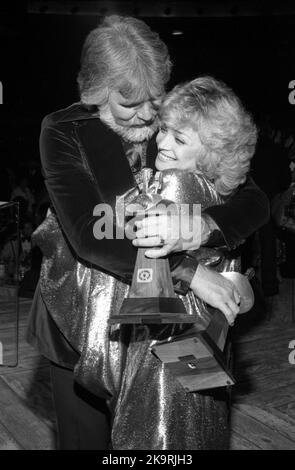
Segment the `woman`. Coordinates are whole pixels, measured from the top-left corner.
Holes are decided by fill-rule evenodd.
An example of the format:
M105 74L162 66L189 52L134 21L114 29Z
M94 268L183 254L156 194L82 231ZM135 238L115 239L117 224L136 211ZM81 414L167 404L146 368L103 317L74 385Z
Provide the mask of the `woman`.
M245 183L250 166L250 160L254 153L257 136L257 132L250 115L245 111L240 101L230 89L225 84L210 77L202 77L183 85L178 85L166 97L160 111L161 125L157 138L158 152L155 165L158 170L164 170L173 168L194 170L201 174L214 184L215 189L224 202L230 202L235 195L237 188ZM136 233L137 238L134 242L135 246L147 246L163 244L167 230L167 221L165 217L162 226L159 217L150 217L137 224L139 229ZM204 286L202 282L204 271L200 266L199 275L195 279L197 294L203 298L203 287L207 290L207 278ZM146 256L164 256L168 251L161 250L146 250ZM222 309L224 315L231 315L224 301L222 305L212 305ZM247 222L250 213L243 213L241 218ZM214 214L213 210L204 208L209 215Z
M163 340L183 331L188 326L134 326L129 342L121 387L116 407L112 438L114 449L227 449L229 444L228 405L221 392L195 393L187 393L160 361L151 354L151 349L157 340ZM166 97L160 110L161 122L160 132L157 137L158 153L156 160L157 169L163 171L174 169L193 172L195 176L195 184L206 185L206 189L211 191L210 197L203 189L203 199L194 202L201 202L204 209L211 205L231 197L238 186L244 183L250 166L250 160L254 153L257 134L256 127L234 92L223 83L211 77L202 77L174 88ZM205 272L213 268L206 268L200 263L191 286L195 296L190 293L183 299L188 312L193 311L199 315L200 321L206 322L209 315L207 307L199 298L204 289L212 290L216 289L213 279L211 285L201 283ZM146 236L148 228L150 238L154 244L159 244L158 227L153 233L153 219L148 226L147 218L137 224L139 228L138 237ZM218 266L217 270L238 270L239 260L236 255L229 253ZM235 302L230 299L223 303L223 311L231 324L239 310L237 305L239 298ZM202 247L194 253L201 258ZM211 271L213 277L222 276ZM175 194L179 195L179 188L175 188ZM138 240L133 243L138 246Z

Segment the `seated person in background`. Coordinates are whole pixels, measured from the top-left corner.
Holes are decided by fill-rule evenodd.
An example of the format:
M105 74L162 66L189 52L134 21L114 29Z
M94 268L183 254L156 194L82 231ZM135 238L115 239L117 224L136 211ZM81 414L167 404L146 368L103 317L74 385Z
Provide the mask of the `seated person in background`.
M11 201L14 201L18 199L16 198L21 198L25 200L27 204L27 212L30 217L33 215L33 211L35 202L34 194L33 196L31 189L29 187L28 182L28 178L23 174L22 174L18 176L17 183L16 187L13 190L11 194Z
M14 233L10 236L3 248L1 255L1 259L3 260L6 265L6 270L8 278L12 280L16 274L16 270L17 256L19 256L19 268L22 278L26 271L30 269L31 265L32 243L31 236L34 230L33 223L28 219L21 223L20 232L20 244L18 248L17 235Z

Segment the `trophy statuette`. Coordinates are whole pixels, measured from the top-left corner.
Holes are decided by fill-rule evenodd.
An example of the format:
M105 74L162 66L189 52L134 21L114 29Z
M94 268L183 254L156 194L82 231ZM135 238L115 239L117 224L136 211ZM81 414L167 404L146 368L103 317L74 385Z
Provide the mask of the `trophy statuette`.
M110 323L134 323L132 324L149 323L192 323L196 321L196 317L192 315L188 315L182 300L175 294L170 269L169 262L167 257L152 259L145 256L146 248L138 248L136 261L130 290L127 298L124 300L118 315L113 315L110 319ZM137 211L137 217L140 218L144 217L150 209L156 207L162 199L158 192L161 187L161 182L160 173L154 181L153 191L148 192L148 187L152 174L152 170L148 168L142 169L143 185L143 190L133 203L135 205L142 208L142 211Z

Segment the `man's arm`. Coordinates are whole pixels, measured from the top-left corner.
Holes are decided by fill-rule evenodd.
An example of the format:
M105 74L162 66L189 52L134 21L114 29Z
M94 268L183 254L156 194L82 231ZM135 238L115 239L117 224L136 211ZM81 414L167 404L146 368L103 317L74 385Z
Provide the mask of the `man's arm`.
M219 246L224 243L230 249L234 249L238 246L243 243L245 239L251 235L268 221L270 213L268 198L255 183L251 177L248 177L244 185L238 188L237 192L228 199L224 204L216 206L212 206L206 209L203 214L209 223L211 218L212 229L207 236L207 240L203 240L202 245L209 246Z
M136 251L129 240L96 239L93 232L94 226L99 217L92 214L96 205L102 202L98 187L85 167L76 141L65 133L60 125L53 124L43 127L40 138L40 149L42 165L47 189L62 228L69 242L77 256L83 260L94 265L104 271L110 273L127 282L131 279L135 259ZM110 224L115 223L111 219Z

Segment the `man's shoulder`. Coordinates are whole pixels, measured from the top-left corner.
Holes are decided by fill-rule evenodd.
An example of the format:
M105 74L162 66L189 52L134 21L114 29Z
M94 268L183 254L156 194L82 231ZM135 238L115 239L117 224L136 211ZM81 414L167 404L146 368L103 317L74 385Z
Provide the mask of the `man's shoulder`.
M65 108L56 111L46 115L42 121L41 128L42 129L49 127L54 127L60 124L65 123L91 119L99 119L96 110L96 113L86 108L78 102L71 105Z

